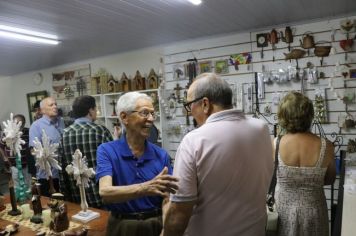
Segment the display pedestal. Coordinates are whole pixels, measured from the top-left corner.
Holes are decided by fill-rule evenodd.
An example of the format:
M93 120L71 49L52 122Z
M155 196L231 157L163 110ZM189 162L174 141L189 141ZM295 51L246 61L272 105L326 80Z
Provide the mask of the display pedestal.
M86 223L92 220L100 217L100 213L89 210L85 211L87 212L81 211L75 215L72 216L72 219L83 223Z

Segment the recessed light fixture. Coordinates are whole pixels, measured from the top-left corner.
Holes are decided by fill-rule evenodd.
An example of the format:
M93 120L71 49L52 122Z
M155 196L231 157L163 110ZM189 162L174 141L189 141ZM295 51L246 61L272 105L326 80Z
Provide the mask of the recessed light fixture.
M195 5L200 5L202 2L202 0L187 0L190 2Z
M40 43L47 44L56 45L60 43L57 36L45 33L29 30L13 27L4 25L0 25L0 36L3 37L11 38L15 39L28 41L36 43Z

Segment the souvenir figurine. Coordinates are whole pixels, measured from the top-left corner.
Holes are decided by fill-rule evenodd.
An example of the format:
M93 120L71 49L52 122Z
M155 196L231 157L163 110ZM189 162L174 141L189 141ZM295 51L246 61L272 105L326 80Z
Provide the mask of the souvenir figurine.
M10 224L6 226L4 230L0 231L0 236L7 236L17 232L19 228L19 224L15 223L16 224Z
M69 221L67 213L67 206L64 200L64 195L60 193L53 193L51 197L50 201L48 205L51 209L51 218L52 220L50 224L50 229L54 231L55 232L61 232L67 230L69 227Z
M34 212L34 214L30 221L37 224L40 223L42 223L42 208L41 201L40 188L40 184L38 183L37 182L36 178L32 178L32 185L31 189L32 197L31 201L32 205L32 208Z

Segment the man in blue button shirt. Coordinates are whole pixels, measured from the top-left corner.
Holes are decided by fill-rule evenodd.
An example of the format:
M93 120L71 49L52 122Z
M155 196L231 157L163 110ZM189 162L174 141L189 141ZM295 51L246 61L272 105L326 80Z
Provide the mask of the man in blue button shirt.
M100 145L97 151L97 163L96 178L99 183L99 192L104 203L111 212L108 222L107 227L106 235L145 236L159 236L162 227L161 208L164 204L163 198L167 199L169 193L175 193L177 186L177 179L171 176L172 170L168 153L164 150L146 140L149 136L150 130L156 117L154 111L152 100L148 95L136 92L129 92L120 97L117 103L117 111L121 123L125 128L126 132L122 135L121 139L106 143Z
M47 97L41 101L40 105L43 116L32 124L30 128L29 135L29 147L35 147L33 142L36 136L42 142L42 130L44 130L49 138L50 143L61 143L61 137L63 132L64 126L63 119L58 116L58 109L57 104L55 99L51 97ZM36 176L41 185L41 194L45 196L50 196L49 190L51 188L47 179L48 177L44 171L37 168ZM57 169L52 168L52 177L55 190L59 192L59 174Z

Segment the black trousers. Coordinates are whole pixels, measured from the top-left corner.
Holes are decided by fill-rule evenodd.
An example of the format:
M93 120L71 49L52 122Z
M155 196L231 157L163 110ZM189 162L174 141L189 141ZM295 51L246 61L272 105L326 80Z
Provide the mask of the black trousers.
M40 189L42 197L43 196L51 197L50 193L49 192L50 187L49 183L47 179L40 179L37 181L41 184ZM54 178L53 180L53 184L56 191L57 192L59 192L60 189L59 180L58 178Z
M117 218L110 214L106 230L106 236L159 236L161 232L162 228L162 216L153 217L143 220L127 219L123 219Z

